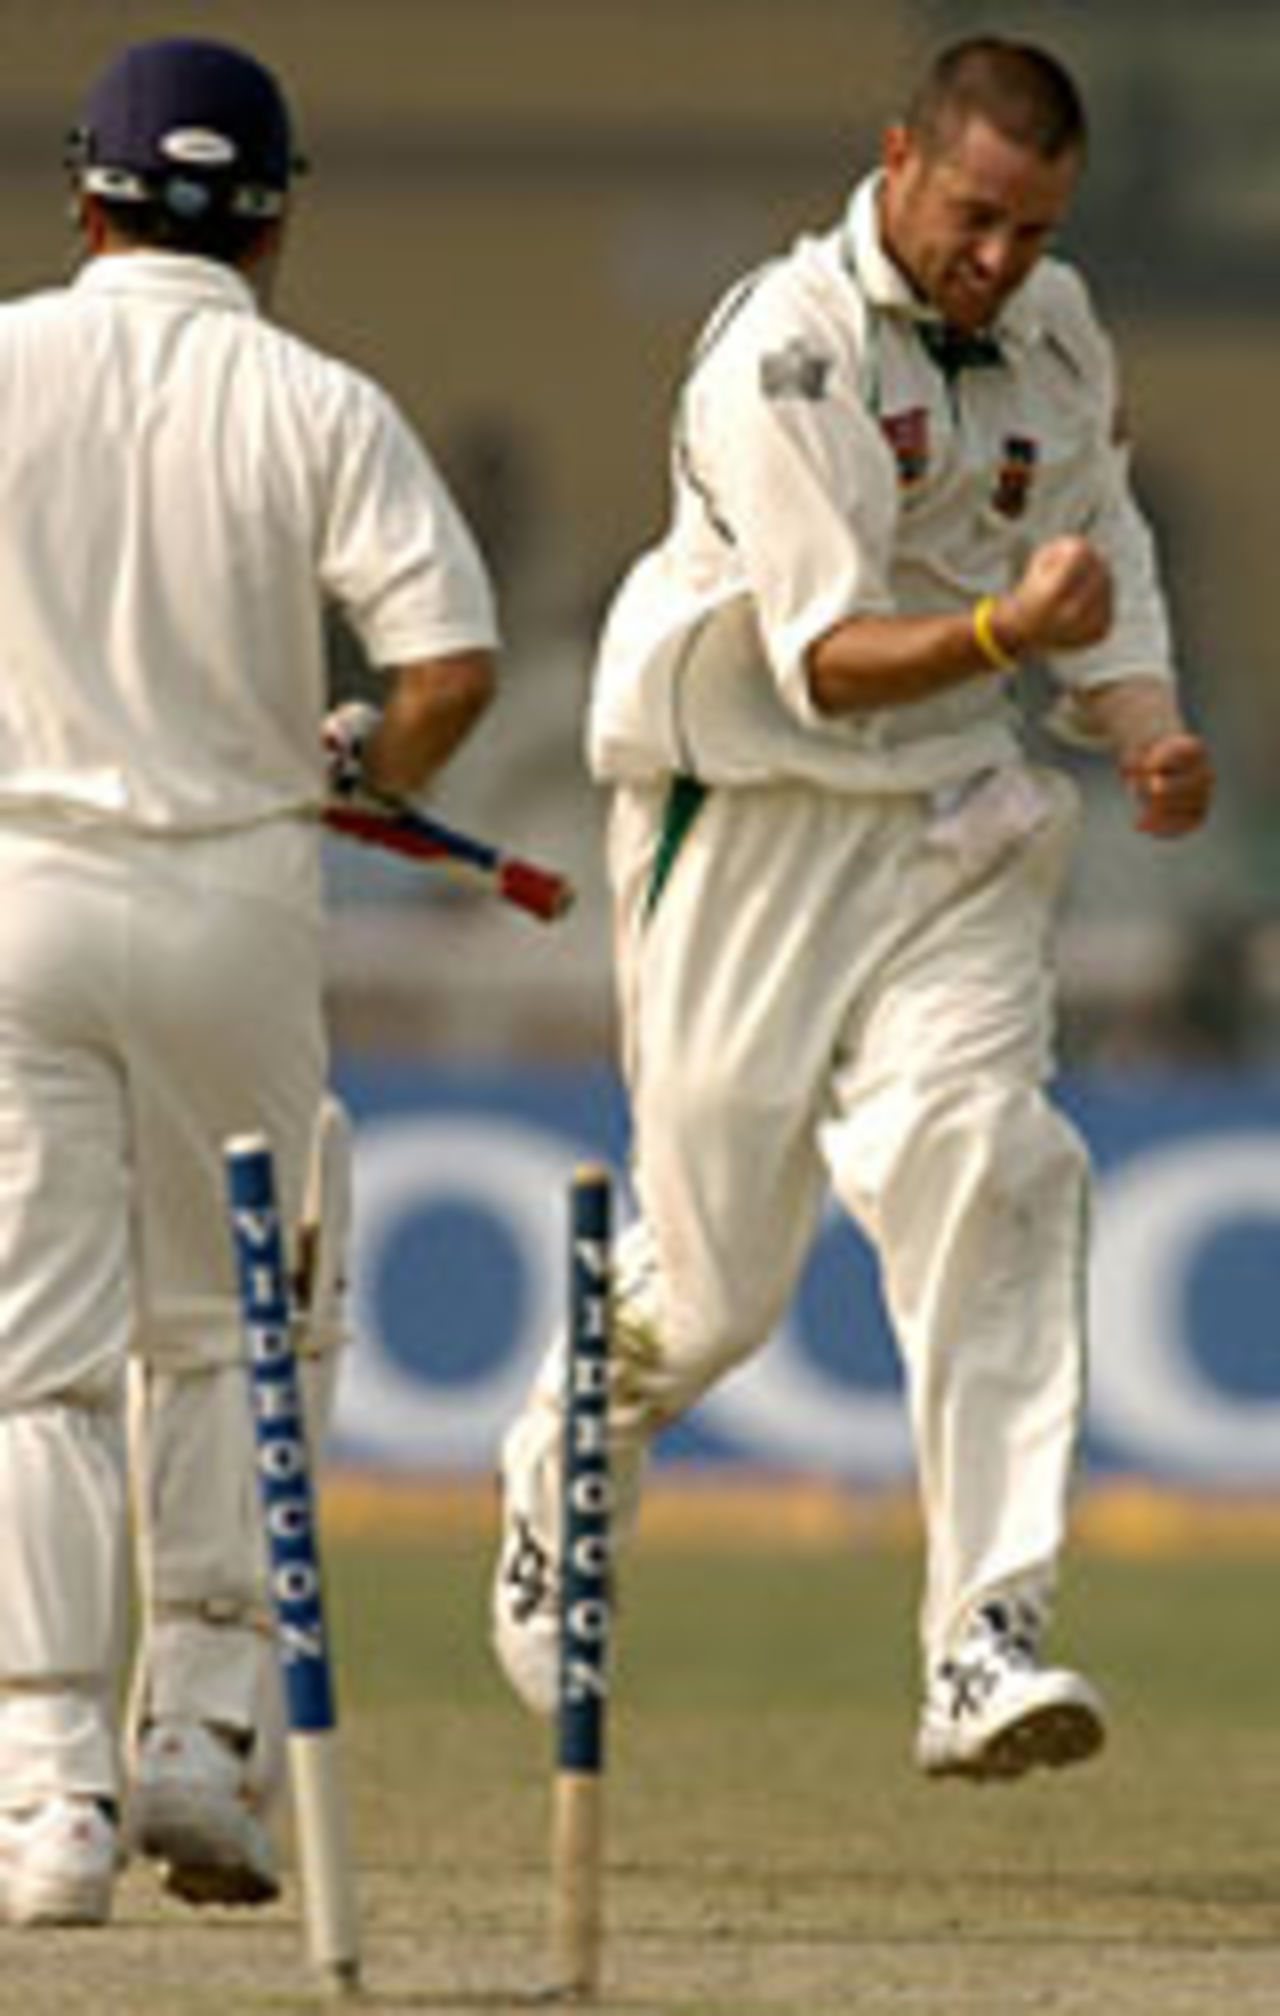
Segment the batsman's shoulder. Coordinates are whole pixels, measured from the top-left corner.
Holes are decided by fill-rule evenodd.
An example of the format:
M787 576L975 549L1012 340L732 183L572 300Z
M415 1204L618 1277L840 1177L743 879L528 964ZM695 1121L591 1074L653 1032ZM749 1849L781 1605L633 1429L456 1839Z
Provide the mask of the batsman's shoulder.
M55 285L0 299L0 327L6 331L30 329L40 333L51 323L67 322L82 309L83 298L67 285Z
M316 421L345 429L353 425L370 433L385 423L396 402L369 371L286 326L264 319L255 325L258 339L271 356L271 367L280 382L291 388L302 409Z

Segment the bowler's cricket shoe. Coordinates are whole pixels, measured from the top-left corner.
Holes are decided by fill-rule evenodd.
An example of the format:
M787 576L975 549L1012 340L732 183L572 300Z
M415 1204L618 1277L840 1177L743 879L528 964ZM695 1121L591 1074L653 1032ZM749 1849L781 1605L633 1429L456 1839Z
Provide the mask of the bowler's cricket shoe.
M559 1634L558 1583L550 1549L540 1540L527 1516L512 1510L508 1499L504 1517L503 1536L492 1593L492 1626L494 1649L507 1679L522 1702L535 1713L549 1717L555 1712L558 1688Z
M118 1859L117 1829L102 1805L90 1797L61 1797L20 1812L0 1813L0 1923L16 1926L97 1926L109 1919Z
M931 1677L917 1740L916 1760L926 1775L1008 1782L1037 1767L1059 1768L1089 1760L1105 1742L1105 1714L1100 1696L1085 1678L1066 1669L1041 1667L1038 1659L1036 1625L1014 1605L995 1602L983 1607L954 1655L940 1663Z
M133 1851L165 1865L164 1888L190 1905L261 1905L273 1901L281 1892L277 1858L272 1841L253 1807L245 1786L243 1760L231 1742L201 1723L163 1719L149 1726L140 1739L129 1805L128 1830Z

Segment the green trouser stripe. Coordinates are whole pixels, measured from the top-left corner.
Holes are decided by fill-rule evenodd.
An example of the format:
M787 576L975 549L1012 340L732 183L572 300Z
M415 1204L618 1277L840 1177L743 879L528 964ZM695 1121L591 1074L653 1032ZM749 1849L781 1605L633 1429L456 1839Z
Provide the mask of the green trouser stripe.
M708 793L708 787L696 778L685 774L678 774L671 780L663 815L662 827L646 894L643 913L646 919L651 916L673 869L678 854Z

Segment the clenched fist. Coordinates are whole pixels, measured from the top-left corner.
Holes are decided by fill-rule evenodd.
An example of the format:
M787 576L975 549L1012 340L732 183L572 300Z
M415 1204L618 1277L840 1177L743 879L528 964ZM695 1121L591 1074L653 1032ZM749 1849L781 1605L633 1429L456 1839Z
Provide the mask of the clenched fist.
M1086 539L1076 536L1062 536L1037 547L1016 587L998 599L992 616L997 639L1013 658L1033 657L1037 652L1081 648L1101 642L1110 628L1114 611L1111 572L1105 560Z
M1214 777L1206 745L1199 737L1185 731L1163 734L1123 763L1123 774L1135 801L1135 823L1140 831L1158 838L1175 838L1194 830L1206 819L1212 800Z

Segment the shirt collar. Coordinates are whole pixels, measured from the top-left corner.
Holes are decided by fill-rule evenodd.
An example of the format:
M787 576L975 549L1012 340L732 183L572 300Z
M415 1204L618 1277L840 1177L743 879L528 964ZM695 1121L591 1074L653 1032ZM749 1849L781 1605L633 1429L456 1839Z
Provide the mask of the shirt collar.
M207 305L256 315L257 303L253 290L240 272L219 261L166 251L139 250L98 255L88 260L76 274L71 285L82 292L174 302L192 306Z
M854 278L872 308L913 321L939 321L938 313L915 293L907 278L888 253L881 236L879 206L884 171L878 171L865 178L853 191L841 232L842 255ZM1034 275L1006 303L988 332L1002 345L1028 345L1041 334L1041 318L1034 298Z

